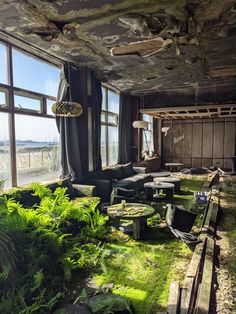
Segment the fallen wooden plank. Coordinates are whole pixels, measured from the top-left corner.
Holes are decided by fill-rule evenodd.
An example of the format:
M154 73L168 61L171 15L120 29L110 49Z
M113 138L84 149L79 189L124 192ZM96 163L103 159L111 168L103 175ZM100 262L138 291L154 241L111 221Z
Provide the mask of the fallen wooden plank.
M211 290L212 286L213 268L213 261L215 245L215 240L208 237L207 240L206 247L206 251L203 270L202 279L199 289L199 291L195 308L195 314L209 314L210 304Z
M194 285L195 278L193 277L185 277L185 278L181 292L180 310L179 313L182 314L187 314L189 313L189 309L191 305L192 299L192 293Z
M167 313L170 314L178 314L179 310L179 304L180 290L180 286L179 282L171 282L170 287L170 289L168 301Z
M196 276L199 269L200 264L202 257L202 253L203 255L204 248L206 241L206 235L203 236L203 233L200 237L200 240L203 241L196 246L190 262L186 275L186 277L194 277Z

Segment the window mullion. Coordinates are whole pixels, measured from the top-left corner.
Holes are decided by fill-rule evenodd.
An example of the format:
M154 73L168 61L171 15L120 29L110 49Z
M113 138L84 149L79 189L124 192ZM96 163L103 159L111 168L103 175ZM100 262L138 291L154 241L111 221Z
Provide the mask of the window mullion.
M14 105L14 97L13 78L13 74L12 53L12 47L8 45L8 78L10 86L9 91L9 108L10 112L9 119L9 125L10 129L9 131L10 139L10 143L11 163L11 172L12 186L17 186L17 182L16 161L16 147L15 126Z

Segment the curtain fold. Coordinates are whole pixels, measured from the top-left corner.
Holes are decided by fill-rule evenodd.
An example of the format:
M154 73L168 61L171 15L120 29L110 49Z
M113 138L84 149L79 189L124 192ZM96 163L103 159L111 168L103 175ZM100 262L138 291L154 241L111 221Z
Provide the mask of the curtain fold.
M83 179L84 173L81 161L81 148L80 125L83 118L83 114L79 117L56 117L56 122L58 130L60 135L61 149L61 178L69 177L73 180ZM83 82L84 69L78 69L73 66L65 64L61 72L60 80L57 98L58 102L71 100L72 101L76 101L81 103L84 111L86 104L84 93L88 94L87 93L86 85ZM69 80L69 73L70 75L70 83ZM71 91L68 89L71 88Z
M86 68L81 68L79 69L71 65L65 64L61 72L60 81L57 98L58 102L71 100L72 101L79 102L83 108L83 114L79 117L56 117L56 123L60 135L61 149L61 178L69 177L73 180L82 180L88 174L88 164L89 148L88 141L93 140L93 162L94 170L101 170L100 140L101 136L101 121L102 93L100 81L95 77L93 72ZM92 139L88 139L88 107L92 107ZM88 90L90 86L92 90Z
M119 122L119 130L118 157L118 163L127 163L131 161L131 148L130 150L131 142L131 96L126 94L121 94L120 97L120 101Z
M91 100L90 104L93 109L93 114L92 118L93 122L92 125L93 129L92 131L93 137L92 135L93 145L93 170L98 171L102 169L101 148L101 122L102 100L102 92L101 83L92 73L91 78Z

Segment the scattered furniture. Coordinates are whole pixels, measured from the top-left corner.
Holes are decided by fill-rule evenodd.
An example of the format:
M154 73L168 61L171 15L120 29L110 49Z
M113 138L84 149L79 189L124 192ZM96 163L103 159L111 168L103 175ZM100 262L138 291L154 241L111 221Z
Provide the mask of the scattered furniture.
M99 197L105 202L109 202L111 193L113 188L117 188L119 187L127 189L132 189L136 191L143 189L143 184L152 180L152 177L146 173L146 168L142 167L133 167L131 163L123 165L119 165L115 167L106 169L101 171L94 172L90 172L89 175L80 183L87 184L91 184L96 186L96 192Z
M166 221L168 226L170 230L174 235L175 237L179 238L186 243L194 243L199 242L198 238L194 235L190 233L189 233L194 223L196 218L196 214L193 213L188 211L182 207L169 204L168 203L168 207L166 215Z
M171 173L169 172L151 172L150 174L153 178L158 177L167 177L171 175Z
M146 196L148 200L163 199L170 200L168 201L173 201L174 191L174 184L170 183L154 182L147 182L149 183L145 183L144 186L146 189ZM161 195L160 193L162 190L165 194L166 195Z
M145 223L147 218L152 216L155 212L154 208L150 206L145 204L133 203L128 203L124 204L120 203L121 204L116 204L111 206L107 208L107 212L108 216L112 219L115 219L119 225L120 219L128 220L132 220L133 222L133 235L136 240L140 239L140 223L144 221Z
M110 205L111 203L111 205L119 203L123 200L127 201L128 203L132 203L137 202L137 194L135 190L131 189L127 189L119 187L117 188L113 188L111 195Z
M160 170L160 161L159 157L153 157L136 163L133 163L133 166L138 167L145 167L147 172L148 173L158 171Z
M181 180L179 178L173 177L155 177L154 180L154 182L165 182L174 184L175 188L175 193L179 193L180 191L180 184Z
M179 170L183 167L183 163L165 163L165 167L171 171L175 170L177 171Z

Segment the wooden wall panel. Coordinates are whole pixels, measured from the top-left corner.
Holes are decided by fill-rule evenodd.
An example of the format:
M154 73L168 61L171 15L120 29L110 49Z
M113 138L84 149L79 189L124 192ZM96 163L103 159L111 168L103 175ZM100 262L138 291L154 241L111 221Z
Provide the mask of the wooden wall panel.
M184 136L183 140L181 140L182 146L182 157L191 157L192 155L192 124L188 124L190 123L186 124L183 124L182 127L183 136Z
M170 129L167 133L166 137L163 132L162 135L162 150L163 156L167 157L171 157L173 156L172 143L172 130Z
M192 158L192 166L193 168L197 168L202 166L202 158Z
M192 155L193 159L195 157L201 158L202 156L202 123L193 123L192 130Z
M204 158L208 158L212 157L213 149L213 122L206 122L208 123L203 123L203 134L202 151L202 157ZM205 164L204 167L206 167Z
M183 137L182 124L183 123L174 123L172 126L172 135L173 155L176 157L180 157L181 159L182 153L182 140L178 141L178 140L182 135ZM178 162L180 161L175 161Z
M185 167L207 167L214 166L222 168L231 168L231 162L229 156L235 155L236 131L236 118L232 118L228 119L209 119L187 120L176 120L172 122L172 126L165 137L162 132L163 158L163 163L168 162L182 162ZM184 135L184 139L179 141L177 144L181 143L181 145L177 145L174 143L174 139L179 137ZM171 121L163 121L163 125L167 126L171 125Z
M191 168L192 166L192 159L189 157L182 157L181 161L179 162L182 162L184 165L184 167Z
M222 122L214 122L213 142L213 157L216 158L223 158L224 154L224 128L225 124L224 121L220 121Z
M235 122L228 121L226 122L225 123L225 128L224 147L224 167L226 168L230 168L232 167L232 163L230 159L227 157L232 156L236 155L235 154L235 144L236 140L235 136L236 131Z
M213 166L213 159L211 158L202 158L202 167L207 167L208 168L212 166Z

